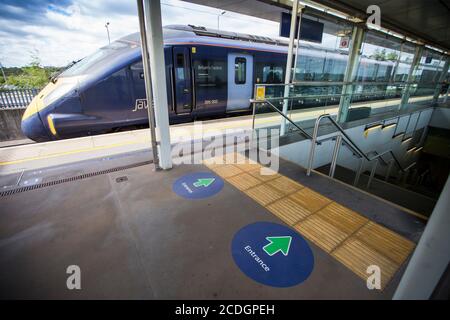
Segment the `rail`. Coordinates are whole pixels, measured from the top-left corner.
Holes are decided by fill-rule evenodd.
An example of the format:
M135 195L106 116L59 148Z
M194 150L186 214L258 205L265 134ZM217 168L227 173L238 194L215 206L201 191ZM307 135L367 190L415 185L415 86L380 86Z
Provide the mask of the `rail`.
M41 89L37 88L32 88L28 89L0 89L0 109L23 109L27 107L31 102L34 97L38 94Z
M356 172L355 179L353 184L357 185L364 166L364 161L370 162L375 161L372 167L369 179L366 187L369 188L375 174L378 163L382 160L388 167L388 175L390 172L394 162L403 174L415 165L415 162L404 169L391 149L385 151L381 153L375 152L376 156L370 157L359 148L353 140L349 137L341 126L334 120L330 114L323 114L318 117L315 123L311 144L307 170L308 177L311 173L315 154L316 145L324 141L336 137L336 141L333 153L330 169L330 177L334 177L334 174L337 163L337 158L339 153L339 149L342 143L342 137L344 137L345 145L349 147L355 153L359 156L361 160L359 168ZM335 126L339 133L324 139L318 140L318 129L323 118L327 118ZM391 154L392 159L389 164L383 159L383 155Z
M304 129L299 126L294 122L286 115L276 107L269 101L265 101L272 109L278 113L285 119L299 130L303 135L309 139L312 139L312 136L305 131ZM255 124L256 104L260 102L253 99L249 100L253 105L253 111L252 126L253 131L255 127Z

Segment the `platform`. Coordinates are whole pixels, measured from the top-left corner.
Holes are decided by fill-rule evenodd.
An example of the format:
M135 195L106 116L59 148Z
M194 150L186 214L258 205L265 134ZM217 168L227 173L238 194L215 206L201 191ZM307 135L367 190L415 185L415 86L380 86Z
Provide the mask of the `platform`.
M109 161L98 162L91 168L88 161L83 164L85 175L74 181L61 182L0 197L0 285L2 298L59 298L63 299L92 298L203 299L391 299L412 249L423 231L424 221L357 190L317 174L306 178L303 168L281 159L279 175L262 177L254 174L255 165L231 166L180 165L167 172L154 172L149 164L113 171ZM335 258L338 254L307 230L309 226L292 218L274 214L273 201L291 196L300 190L307 190L305 206L311 205L313 199L344 208L361 222L355 230L348 229L342 241L361 232L369 233L375 227L405 244L399 252L386 252L383 262L397 265L383 290L368 290L365 282L350 264L343 263L346 253L341 251L344 258ZM267 221L291 226L305 238L312 250L314 258L314 270L305 282L289 288L278 288L259 284L245 275L234 263L230 248L233 237L243 226L259 221ZM175 194L172 189L173 182L186 173L211 171L221 175L226 182L221 192L207 199L188 200ZM82 269L82 290L72 291L66 289L66 267L75 264ZM277 199L267 200L262 191L250 192L261 186L279 189ZM54 181L72 171L71 165L64 165L50 172ZM238 176L244 173L252 175L256 185L240 185ZM373 232L372 240L383 250L391 245ZM319 218L323 205L316 208L309 207L309 217ZM130 160L112 159L115 167ZM105 173L87 175L88 168L98 173L104 168ZM301 205L296 195L291 200ZM133 162L138 163L140 159L133 158Z
M3 175L65 164L137 151L149 150L151 146L150 133L148 129L137 130L76 138L71 139L11 146L11 142L3 142L0 146L0 175ZM240 131L244 132L252 129L252 115L243 116L174 125L170 126L171 142L176 143L186 137L198 138L200 134L203 138L213 136L226 130ZM326 108L299 109L290 112L291 119L297 122L311 120L324 113L337 114L339 105L331 105ZM355 107L367 106L378 112L386 108L398 106L400 99L388 99L381 101L354 103ZM258 114L255 123L257 127L280 126L280 116L275 112L263 114ZM419 104L430 99L430 96L411 98L411 102ZM201 132L196 132L198 123L201 123Z

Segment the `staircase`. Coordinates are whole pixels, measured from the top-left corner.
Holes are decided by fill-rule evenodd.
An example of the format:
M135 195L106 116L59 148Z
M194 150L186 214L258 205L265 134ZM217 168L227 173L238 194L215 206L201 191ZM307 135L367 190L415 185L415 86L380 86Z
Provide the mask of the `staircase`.
M431 213L436 203L436 200L420 193L418 193L398 184L398 179L392 178L387 181L376 176L371 179L370 187L366 188L371 175L367 172L363 172L360 176L359 180L355 186L360 189L396 204L428 217ZM342 166L337 165L335 169L334 178L348 184L354 185L355 172ZM314 169L317 171L327 175L330 170L330 164Z

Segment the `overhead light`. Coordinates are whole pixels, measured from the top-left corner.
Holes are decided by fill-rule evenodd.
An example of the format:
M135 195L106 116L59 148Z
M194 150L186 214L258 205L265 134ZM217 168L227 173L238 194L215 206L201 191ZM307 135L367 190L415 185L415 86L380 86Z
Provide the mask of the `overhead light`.
M413 139L412 138L412 137L409 137L405 139L401 142L404 143L408 142Z
M408 153L415 150L417 148L415 146L410 148L407 150L407 154Z
M394 123L386 124L385 123L382 127L383 131L384 129L388 129L396 126L398 124L394 122Z
M367 131L367 132L371 130L381 128L383 125L380 123L377 124L368 126L366 126L365 131Z
M414 152L418 152L422 150L423 148L423 146L416 148L416 150L414 150Z
M404 136L405 133L403 132L399 133L398 133L392 136L392 139L394 139L401 136Z

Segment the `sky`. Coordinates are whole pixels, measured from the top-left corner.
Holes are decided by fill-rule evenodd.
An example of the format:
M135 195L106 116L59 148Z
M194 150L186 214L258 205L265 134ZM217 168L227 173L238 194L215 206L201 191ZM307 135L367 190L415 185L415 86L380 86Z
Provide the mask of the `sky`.
M42 65L49 66L63 66L74 60L82 58L108 43L107 32L104 24L109 21L109 29L111 41L139 30L136 4L136 0L0 0L0 63L6 67L27 65L37 57ZM163 25L176 24L190 24L199 25L217 29L217 16L222 10L207 7L176 0L162 0L162 17ZM220 19L220 29L231 31L276 37L279 30L278 23L230 12L226 12Z

